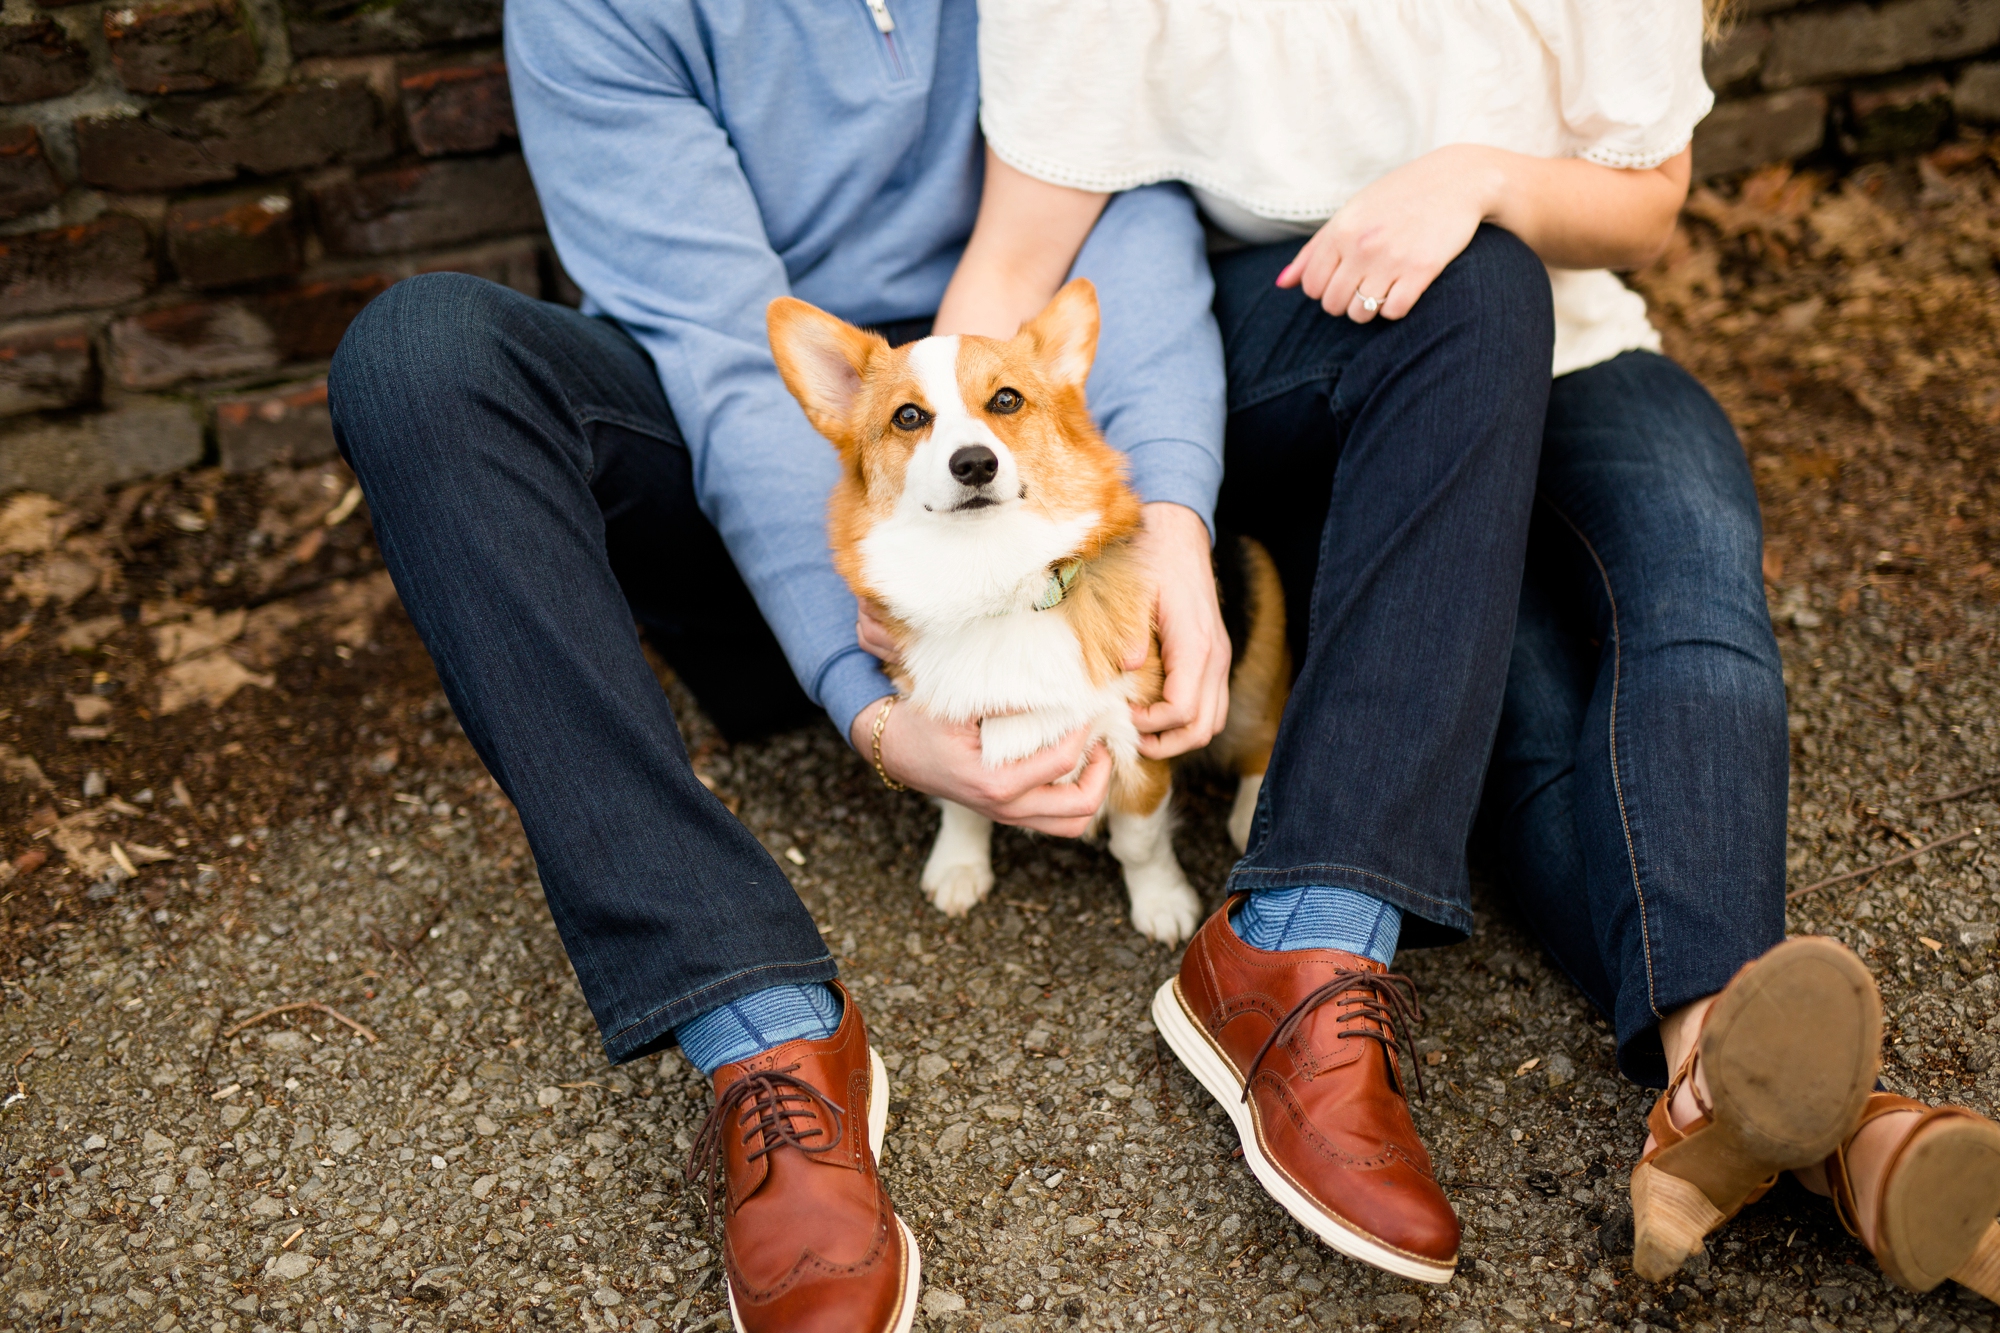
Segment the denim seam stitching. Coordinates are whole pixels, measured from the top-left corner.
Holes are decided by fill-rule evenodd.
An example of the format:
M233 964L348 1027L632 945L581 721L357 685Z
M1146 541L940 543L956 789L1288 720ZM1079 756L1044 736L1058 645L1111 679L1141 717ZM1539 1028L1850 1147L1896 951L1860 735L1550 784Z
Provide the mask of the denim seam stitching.
M599 408L580 410L576 415L576 423L580 430L594 424L608 424L632 431L662 443L684 448L686 443L675 434L667 433L659 424L618 411Z
M1657 992L1650 938L1650 919L1640 875L1624 791L1618 753L1618 710L1622 671L1622 633L1616 597L1606 569L1594 546L1576 523L1557 504L1540 495L1540 500L1569 528L1590 556L1599 573L1611 611L1611 639L1613 650L1613 683L1608 715L1608 744L1615 799L1619 810L1622 836L1625 842L1635 895L1639 905L1642 944L1648 987L1648 1007L1657 1019L1665 1019L1657 1005Z
M1261 384L1239 401L1226 404L1226 414L1233 415L1242 412L1296 389L1323 380L1329 381L1335 378L1339 362L1326 366L1294 373L1288 376Z
M610 1041L614 1042L635 1029L643 1026L663 1012L746 977L765 972L785 972L821 967L832 958L829 953L824 959L807 962L766 964L739 970L655 1008L610 1034Z

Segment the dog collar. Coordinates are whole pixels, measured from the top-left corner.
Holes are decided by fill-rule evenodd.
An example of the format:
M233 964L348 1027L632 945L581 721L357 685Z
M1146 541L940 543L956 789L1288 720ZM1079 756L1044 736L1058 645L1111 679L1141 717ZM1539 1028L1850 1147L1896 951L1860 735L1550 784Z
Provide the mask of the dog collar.
M1084 563L1078 559L1071 559L1050 567L1047 584L1033 606L1035 611L1045 611L1054 608L1066 599L1081 573Z

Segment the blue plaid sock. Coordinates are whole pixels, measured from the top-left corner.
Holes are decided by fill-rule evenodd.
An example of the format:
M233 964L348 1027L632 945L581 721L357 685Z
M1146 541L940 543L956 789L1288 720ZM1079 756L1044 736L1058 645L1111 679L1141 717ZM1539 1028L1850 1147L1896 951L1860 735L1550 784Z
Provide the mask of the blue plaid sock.
M1348 888L1312 885L1254 892L1231 917L1231 926L1242 941L1257 949L1281 951L1326 947L1362 955L1387 966L1395 955L1402 915L1396 907L1364 893Z
M830 985L816 983L804 985L780 984L747 994L678 1025L674 1030L685 1057L706 1075L725 1064L747 1059L784 1042L802 1038L825 1039L838 1029L843 1007L838 994Z

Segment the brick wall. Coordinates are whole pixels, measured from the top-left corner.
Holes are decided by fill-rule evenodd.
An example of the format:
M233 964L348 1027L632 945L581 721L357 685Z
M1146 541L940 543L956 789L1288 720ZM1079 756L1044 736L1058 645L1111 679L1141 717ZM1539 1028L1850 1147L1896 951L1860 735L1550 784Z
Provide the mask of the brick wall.
M400 277L435 269L466 270L551 299L566 296L518 148L499 45L501 0L0 0L0 492L23 486L63 494L208 461L236 471L331 451L322 376L347 321L371 298ZM1783 158L1841 160L1919 152L1966 127L2000 123L2000 0L1743 0L1741 22L1707 61L1722 102L1696 135L1697 172L1723 176Z
M1738 0L1738 23L1708 54L1705 67L1719 104L1694 134L1697 176L1729 175L1775 161L1807 159L1834 165L1853 160L1898 156L1927 151L1963 126L1970 131L2000 123L2000 0L1892 0L1872 5L1848 0Z
M441 268L476 273L538 296L565 295L518 144L500 52L500 0L154 0L137 3L6 0L0 16L0 492L23 486L62 494L208 461L236 471L331 453L324 389L325 364L352 316L400 277Z

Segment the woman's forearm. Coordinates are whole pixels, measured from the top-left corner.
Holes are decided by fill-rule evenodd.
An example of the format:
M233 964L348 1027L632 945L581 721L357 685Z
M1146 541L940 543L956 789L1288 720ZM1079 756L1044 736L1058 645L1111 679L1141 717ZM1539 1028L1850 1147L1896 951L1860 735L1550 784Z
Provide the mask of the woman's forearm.
M934 325L937 334L971 334L1007 338L1045 306L1063 283L1109 196L1048 184L1013 169L987 149L985 183L974 230L944 296Z
M1461 145L1440 151L1461 156L1465 166L1483 181L1487 219L1514 232L1551 267L1632 269L1644 266L1665 248L1689 188L1691 152L1686 149L1654 169L1620 169L1577 159L1544 159L1486 147Z

